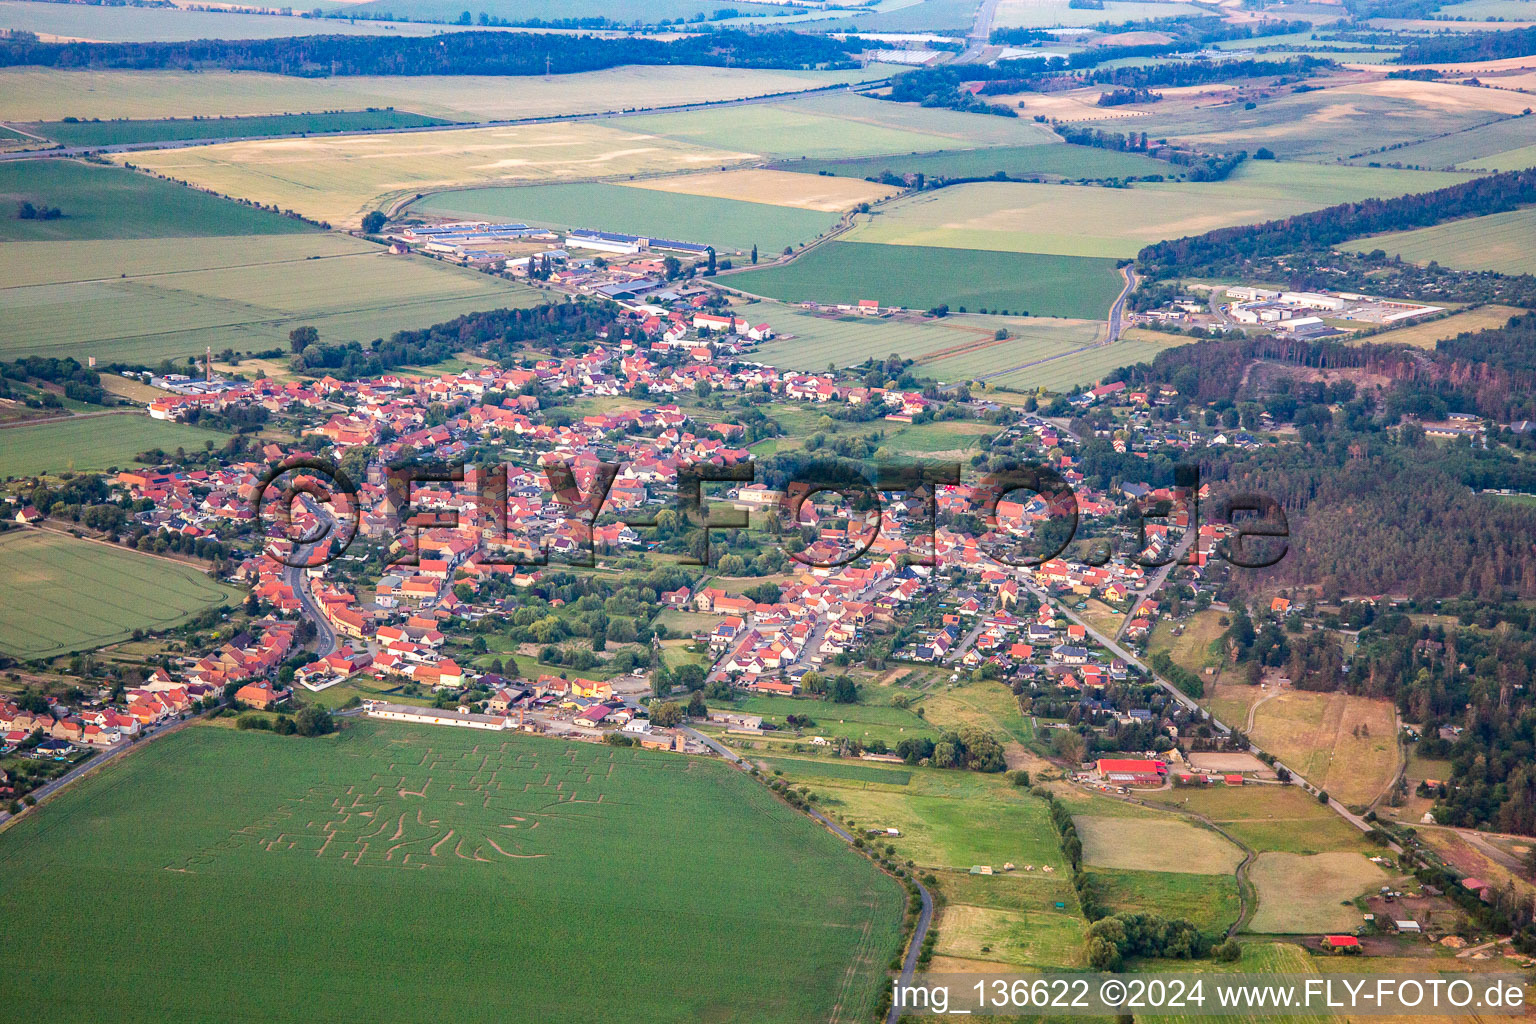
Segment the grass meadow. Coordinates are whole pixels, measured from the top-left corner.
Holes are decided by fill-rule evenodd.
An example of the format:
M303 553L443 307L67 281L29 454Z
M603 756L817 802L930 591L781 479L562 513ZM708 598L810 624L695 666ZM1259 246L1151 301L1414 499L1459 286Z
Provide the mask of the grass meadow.
M203 353L205 346L255 352L287 345L288 332L300 324L316 326L324 342L371 341L399 330L425 326L473 311L538 304L542 292L423 257L391 257L373 244L335 234L314 233L301 236L236 238L154 239L132 242L38 242L0 246L0 357L38 355L149 363Z
M931 152L815 162L803 161L782 165L787 169L819 174L859 178L878 177L887 172L899 175L922 173L929 178L982 177L1002 172L1012 177L1083 178L1125 177L1158 174L1167 175L1176 171L1171 165L1144 155L1056 143L971 149L951 149Z
M0 607L0 649L19 659L44 658L127 639L135 629L158 630L175 626L206 607L239 601L240 593L214 582L190 565L40 530L18 530L0 534L0 575L6 579L10 596Z
M749 251L756 244L763 256L770 256L785 247L810 242L836 225L837 214L764 203L629 187L605 183L566 183L508 188L473 189L438 193L410 205L410 212L429 215L510 221L560 228L590 228L712 244L721 250Z
M0 242L124 239L167 237L312 234L315 229L299 221L233 203L125 169L60 159L8 161L0 164L0 208L7 210L0 222ZM55 220L22 220L13 216L17 204L24 201L60 208L63 216ZM9 283L11 279L0 274L0 283Z
M742 1019L772 1022L869 1019L885 965L897 948L904 895L895 883L742 774L717 762L526 736L353 721L337 736L312 740L197 726L155 743L61 795L49 808L0 835L4 919L33 936L8 968L12 1012L130 1023L196 1019L335 1022L377 1019L574 1022L623 1017L661 1022ZM115 984L122 951L147 945L180 969L140 976L134 998L106 1008L97 994ZM593 984L616 962L645 984ZM294 963L278 984L271 975L277 956ZM122 884L79 886L86 877L112 877ZM58 928L53 922L88 918L90 928Z
M1248 785L1240 787L1219 786L1181 787L1143 794L1145 801L1195 813L1209 818L1237 840L1259 852L1272 851L1307 855L1326 852L1357 852L1369 849L1362 833L1296 786Z
M1388 875L1360 853L1348 852L1323 853L1307 856L1267 851L1259 855L1249 869L1248 876L1257 891L1258 907L1245 929L1256 934L1292 934L1330 932L1354 932L1363 922L1360 910L1352 905L1352 900L1387 881Z
M209 441L219 448L228 440L228 435L190 425L154 420L140 411L106 416L85 416L44 423L6 427L0 434L0 479L63 472L98 472L114 467L131 467L137 454L157 448L171 453L177 449L202 450Z
M1536 236L1536 206L1501 213L1452 221L1421 229L1367 237L1349 243L1348 249L1365 252L1381 249L1389 256L1398 256L1410 262L1424 264L1432 260L1448 268L1477 271L1489 270L1511 275L1536 273L1536 253L1531 252L1530 239Z
M826 701L773 696L747 696L719 706L723 710L758 716L782 729L787 729L786 718L790 714L810 716L814 724L803 729L807 739L811 736L844 737L866 743L872 740L882 740L892 747L902 739L910 737L935 737L937 730L911 711L888 705L865 703L840 705Z
M151 120L114 120L58 121L28 125L31 130L67 146L90 146L163 141L311 133L343 132L387 128L415 127L443 123L440 119L396 110L355 110L299 114L285 114L249 117L179 117Z
M1496 305L1478 307L1437 319L1396 329L1385 335L1373 336L1372 341L1406 344L1421 348L1433 349L1439 341L1452 338L1461 333L1503 327L1509 319L1525 312L1515 307Z
M1221 936L1238 919L1240 908L1237 878L1230 874L1202 874L1132 869L1093 868L1088 872L1096 892L1111 912L1155 914L1167 918L1182 918L1190 921L1208 935Z
M788 301L848 302L871 297L884 304L924 309L947 304L950 308L985 309L1025 315L1087 319L1103 317L1123 284L1112 260L953 248L935 248L917 244L892 245L837 241L825 243L785 266L766 268L726 277L724 283L756 294Z
M1159 816L1142 817L1078 815L1073 819L1083 843L1085 864L1095 867L1195 874L1230 875L1243 859L1243 851L1214 831L1180 820Z

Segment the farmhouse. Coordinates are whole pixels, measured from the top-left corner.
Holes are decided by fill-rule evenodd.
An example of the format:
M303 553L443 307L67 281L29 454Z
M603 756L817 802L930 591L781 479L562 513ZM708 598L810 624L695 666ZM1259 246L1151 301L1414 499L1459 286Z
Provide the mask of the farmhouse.
M1168 774L1167 762L1160 760L1128 759L1098 759L1097 770L1105 781L1122 784L1147 785L1160 785Z
M496 731L503 731L515 728L513 720L507 717L376 702L366 702L365 711L369 716L383 719L433 725L453 726Z

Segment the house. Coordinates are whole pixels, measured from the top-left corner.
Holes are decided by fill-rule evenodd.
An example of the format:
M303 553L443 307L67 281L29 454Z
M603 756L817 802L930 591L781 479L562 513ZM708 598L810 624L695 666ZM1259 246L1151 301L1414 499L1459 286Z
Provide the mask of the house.
M266 680L259 680L246 684L237 690L235 696L237 700L259 710L266 710L287 700L291 692L286 689L278 689Z
M587 728L598 728L612 713L614 709L606 705L599 704L591 707L580 713L574 720L574 724Z
M1096 763L1098 772L1105 781L1122 784L1145 785L1161 785L1168 773L1167 762L1160 760L1128 759L1115 759L1101 758Z

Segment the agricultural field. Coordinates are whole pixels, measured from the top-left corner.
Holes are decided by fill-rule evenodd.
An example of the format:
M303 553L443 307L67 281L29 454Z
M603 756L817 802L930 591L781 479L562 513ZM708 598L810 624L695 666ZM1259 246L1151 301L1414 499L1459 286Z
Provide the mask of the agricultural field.
M1214 831L1180 820L1159 816L1111 816L1079 815L1073 819L1083 844L1083 862L1091 867L1211 875L1230 875L1243 859L1243 851Z
M390 256L376 245L336 234L308 233L299 236L151 239L132 243L84 242L12 243L0 248L0 356L41 355L150 363L202 353L206 346L256 352L287 345L288 331L301 324L316 326L323 342L369 341L401 330L425 326L476 310L535 305L542 297L536 290L434 260Z
M1139 154L1057 143L1036 144L975 149L951 149L932 152L828 161L799 161L782 166L789 169L810 173L859 178L877 178L886 173L901 175L922 173L929 178L985 177L1001 171L1011 177L1037 176L1062 179L1124 177L1176 173L1177 169L1164 162Z
M851 302L865 297L918 310L943 305L958 309L988 309L1026 315L1087 319L1103 317L1124 284L1112 260L905 244L897 245L834 241L819 246L785 266L760 269L725 278L723 283L757 294L788 301Z
M1338 693L1316 693L1286 688L1276 692L1271 684L1272 695L1255 705L1250 736L1254 743L1349 807L1370 805L1388 787L1396 775L1400 760L1392 702ZM1245 692L1255 689L1244 684L1228 684L1217 687L1218 698L1235 687ZM1228 724L1241 725L1241 720Z
M1074 896L1068 889L1063 909L1024 898L1030 909L1018 910L950 903L945 906L935 923L939 938L935 951L938 956L992 964L993 972L1006 973L998 964L1060 968L1081 967L1084 962L1083 945L1087 924L1077 907ZM998 888L1009 883L999 881Z
M1152 361L1160 351L1189 342L1176 336L1160 335L1151 340L1135 336L1143 332L1127 332L1116 342L1015 368L989 379L989 383L1019 391L1041 388L1060 393L1097 382L1112 369Z
M1259 222L1363 198L1429 190L1464 181L1468 176L1366 168L1309 166L1253 160L1221 182L1153 182L1122 188L1021 183L972 183L913 196L889 205L847 235L850 241L1039 253L1085 257L1132 257L1145 245L1166 239L1197 234L1220 227Z
M476 10L507 21L575 19L605 17L624 24L655 24L661 21L685 20L698 16L714 20L718 7L709 0L484 0ZM457 17L462 7L455 7L456 0L370 0L348 8L362 15L396 15L425 20L450 21ZM748 1L733 5L744 15L762 16L777 13L778 8Z
M0 223L0 242L164 238L223 235L286 235L314 233L314 228L299 221L230 202L125 169L60 159L6 161L0 164L0 207L8 211ZM63 216L54 220L22 220L12 215L22 201L59 208ZM10 276L0 274L0 283L12 284Z
M813 16L818 22L810 28L831 32L859 31L864 32L914 32L956 30L969 28L974 18L975 6L970 0L882 0L871 8L874 13L862 14L833 21L819 20L834 12L819 12Z
M1147 801L1203 815L1242 843L1258 851L1286 852L1307 855L1326 852L1359 852L1370 848L1361 832L1297 787L1272 785L1181 787L1145 794Z
M353 76L301 78L256 72L191 73L175 71L65 71L32 67L0 68L0 120L18 122L59 121L66 117L106 118L229 117L388 107L451 120L510 119L568 114L585 114L741 98L816 88L875 77L869 71L792 71L682 66L624 67L544 78L489 76Z
M909 710L879 704L865 703L841 705L824 701L772 696L746 696L726 704L719 704L716 709L758 716L782 730L789 729L784 719L791 714L809 716L815 724L803 728L805 743L813 736L844 737L865 743L880 739L893 748L901 739L916 736L936 737L937 730Z
M1444 169L1456 168L1486 172L1498 169L1517 169L1530 166L1530 162L1508 161L1506 158L1536 144L1536 119L1521 117L1505 117L1440 138L1429 137L1424 141L1393 150L1388 154L1372 155L1355 162L1360 163L1385 157L1392 162L1406 165Z
M183 149L130 154L135 164L222 194L296 210L314 219L354 228L366 212L444 188L487 184L542 183L562 180L619 177L724 165L746 159L751 153L705 148L641 132L642 117L609 123L544 124L395 135L347 136L242 142Z
M1495 305L1487 305L1419 324L1411 324L1383 335L1373 336L1370 340L1377 343L1395 343L1412 345L1420 348L1433 349L1438 341L1455 337L1460 333L1502 327L1512 318L1524 311L1514 307Z
M833 213L849 210L861 203L873 203L887 198L897 191L894 187L815 174L773 170L764 167L722 172L709 172L644 179L626 183L632 187L657 191L798 208Z
M336 737L313 740L195 726L156 743L83 782L0 836L7 881L0 913L35 936L12 974L15 1011L89 1020L100 1006L95 993L114 984L120 952L142 944L145 907L181 923L156 935L157 949L184 969L141 977L135 998L112 1011L125 1024L176 1019L292 1019L299 1005L306 1020L337 1023L365 1017L572 1020L620 1014L661 1022L750 1017L767 1022L868 1019L897 941L904 895L896 884L746 777L717 762L526 736L353 721ZM229 956L230 949L298 949L330 952L274 986L265 957ZM591 987L593 964L620 961L649 980L643 986ZM302 887L303 899L250 899L252 879L275 873ZM451 920L455 950L495 949L492 960L445 954L441 930ZM69 880L108 874L135 879L132 886L77 886ZM91 929L57 929L48 921L90 913ZM526 910L509 929L507 906ZM188 986L188 975L220 981Z
M1350 852L1323 853L1307 856L1278 852L1261 852L1247 872L1258 894L1258 907L1245 929L1256 934L1291 934L1356 931L1363 922L1360 910L1349 902L1388 881L1389 875L1361 854Z
M1489 270L1510 275L1536 273L1536 254L1531 251L1530 240L1536 233L1536 206L1516 210L1452 221L1420 229L1366 237L1349 242L1347 249L1362 252L1380 250L1413 263L1425 264L1432 260L1452 269L1481 271Z
M1184 872L1091 868L1088 873L1095 891L1106 906L1116 913L1144 913L1189 920L1209 936L1220 937L1238 919L1240 908L1237 879L1233 875L1199 874Z
M410 214L513 221L557 228L590 228L698 242L744 253L757 244L761 254L770 256L785 247L812 241L836 225L837 214L809 209L600 183L572 183L443 192L410 205Z
M385 128L415 127L446 123L438 119L402 111L386 110L356 110L320 113L208 118L183 117L151 120L112 120L58 121L28 124L28 130L68 146L90 146L132 143L309 133L345 132Z
M155 420L140 412L101 416L87 415L45 423L7 427L0 431L0 478L63 472L98 472L113 467L131 468L135 455L153 449L173 452L178 448L201 450L210 442L221 448L229 435L178 423Z
M1101 9L1081 9L1071 7L1067 0L999 0L995 24L996 28L1033 27L1083 27L1106 23L1114 24L1200 14L1199 9L1187 4L1172 2L1123 2L1107 0Z
M425 36L463 29L446 25L377 21L351 21L301 18L295 15L265 15L219 10L196 11L170 7L145 7L35 3L28 0L0 0L0 29L24 30L46 36L106 42L182 41L213 38L238 39L260 39L315 35L372 35L387 34Z
M0 574L6 579L9 597L0 610L0 650L19 659L47 658L127 639L136 629L161 630L176 626L206 608L238 602L243 595L208 578L194 566L109 545L36 529L0 533Z

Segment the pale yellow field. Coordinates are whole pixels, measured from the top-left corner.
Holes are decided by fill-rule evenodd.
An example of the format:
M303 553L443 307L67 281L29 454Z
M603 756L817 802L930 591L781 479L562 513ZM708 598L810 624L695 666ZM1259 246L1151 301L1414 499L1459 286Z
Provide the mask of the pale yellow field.
M1250 735L1257 746L1273 754L1287 766L1347 806L1365 805L1376 799L1394 778L1400 760L1392 702L1336 693L1307 692L1286 688L1257 706ZM1257 688L1234 684L1217 686L1218 696L1237 689L1251 698Z
M1403 343L1431 350L1439 340L1455 337L1459 333L1503 326L1512 317L1520 314L1524 311L1514 307L1490 305L1429 322L1397 329L1380 335L1376 335L1361 340L1373 343Z
M1030 118L1039 115L1063 122L1121 120L1143 116L1147 112L1139 108L1108 108L1095 105L1105 90L1099 86L1051 93L1026 92L989 97L990 102L1018 109L1021 117Z
M1532 105L1532 97L1513 94L1503 89L1487 89L1442 82L1421 82L1399 79L1383 79L1376 81L1334 87L1329 90L1329 96L1381 96L1406 100L1419 106L1452 112L1483 111L1506 114L1517 114Z
M1481 72L1503 71L1519 69L1536 68L1536 55L1531 55L1484 61L1476 61L1429 64L1394 65L1391 70L1419 70L1423 69L1468 74L1477 74ZM1343 64L1345 68L1383 73L1383 68L1379 65L1358 64Z
M1083 960L1082 937L1086 923L1071 905L1065 911L1043 910L1020 911L952 904L944 908L937 924L939 939L935 950L942 955L965 959L1034 966L1065 967L1081 966Z
M559 114L586 114L774 94L878 77L877 70L830 71L791 71L665 66L640 68L628 67L553 77L450 76L375 76L300 78L253 72L71 71L25 67L0 69L0 120L29 121L58 120L64 117L135 118L256 115L389 106L453 120L511 119Z
M1360 853L1334 852L1304 856L1287 853L1266 852L1259 855L1247 872L1258 893L1258 908L1245 930L1260 934L1289 934L1331 932L1351 932L1363 923L1361 911L1346 902L1385 882L1388 875Z
M826 176L756 168L749 168L722 172L717 171L640 180L623 183L638 188L692 195L754 202L828 212L842 212L864 202L875 202L895 194L897 189L850 177Z
M1172 817L1113 817L1075 816L1074 822L1083 845L1083 863L1098 867L1117 868L1199 874L1229 874L1243 861L1243 851L1215 832Z
M751 154L728 152L591 123L564 123L407 134L264 140L130 155L126 162L227 195L279 206L334 224L354 227L368 210L384 208L426 192L451 186L597 179L719 165L748 158Z

